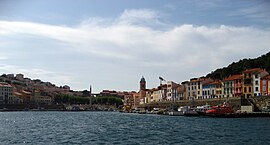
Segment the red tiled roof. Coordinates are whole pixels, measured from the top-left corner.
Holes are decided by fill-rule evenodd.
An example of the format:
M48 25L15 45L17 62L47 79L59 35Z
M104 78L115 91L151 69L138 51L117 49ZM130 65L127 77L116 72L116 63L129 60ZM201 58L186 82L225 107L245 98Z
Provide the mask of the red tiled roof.
M5 83L0 83L0 86L3 87L13 87L9 84Z
M263 79L270 79L270 75L266 75L268 76L263 77Z
M243 77L243 75L239 74L241 75L236 75L235 79L242 79Z
M233 80L242 78L242 75L233 75L229 77L224 79L224 81L233 81Z
M218 85L216 84L221 84L221 81L220 80L216 80L216 81L208 83L209 84Z
M198 82L200 80L197 78L194 78L190 79L190 82Z
M264 70L260 68L252 68L254 69L249 69L244 71L243 73L248 73L259 72L263 72Z

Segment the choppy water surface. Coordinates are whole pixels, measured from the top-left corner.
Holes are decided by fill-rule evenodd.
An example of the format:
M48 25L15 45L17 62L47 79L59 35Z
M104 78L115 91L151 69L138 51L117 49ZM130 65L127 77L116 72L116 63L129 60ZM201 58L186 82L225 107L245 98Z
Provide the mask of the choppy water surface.
M112 112L0 112L0 144L40 144L114 144L151 144L155 145L160 144L244 144L270 144L270 118L241 118L237 119L227 118L214 118L169 116L131 114Z

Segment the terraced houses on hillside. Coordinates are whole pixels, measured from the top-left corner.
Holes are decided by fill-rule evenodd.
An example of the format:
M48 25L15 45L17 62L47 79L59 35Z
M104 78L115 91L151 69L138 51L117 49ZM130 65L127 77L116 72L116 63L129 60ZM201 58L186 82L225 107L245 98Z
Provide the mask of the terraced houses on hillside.
M161 84L155 88L149 89L139 90L146 92L140 96L141 104L154 102L167 101L189 100L198 99L204 99L223 98L238 97L242 96L246 97L253 96L260 96L264 95L265 96L270 95L270 77L269 73L262 69L258 68L246 70L239 74L235 75L231 75L223 80L216 80L209 78L203 77L197 78L193 78L188 81L185 81L181 83L176 83L172 81L169 81L165 83ZM144 88L146 85L146 81L143 77L142 79L144 83Z

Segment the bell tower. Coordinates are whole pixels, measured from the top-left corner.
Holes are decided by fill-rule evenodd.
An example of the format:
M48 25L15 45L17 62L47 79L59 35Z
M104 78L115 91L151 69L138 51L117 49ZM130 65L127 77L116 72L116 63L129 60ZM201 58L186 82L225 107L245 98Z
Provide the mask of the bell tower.
M141 80L140 81L140 91L142 91L146 89L146 82L144 77L142 76Z

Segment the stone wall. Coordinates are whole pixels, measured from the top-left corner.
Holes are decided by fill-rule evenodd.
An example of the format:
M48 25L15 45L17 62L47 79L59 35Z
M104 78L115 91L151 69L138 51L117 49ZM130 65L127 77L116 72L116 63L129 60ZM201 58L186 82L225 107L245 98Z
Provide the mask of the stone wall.
M211 105L212 106L218 105L222 105L223 103L227 101L227 103L228 103L232 106L234 110L236 110L240 109L241 105L241 99L240 97L236 97L234 98L230 98L226 99L226 98L213 99L209 99L193 100L195 101L190 100L172 101L158 102L154 102L140 106L141 107L145 108L150 110L154 108L167 108L174 107L174 108L182 106L201 106L207 104Z

